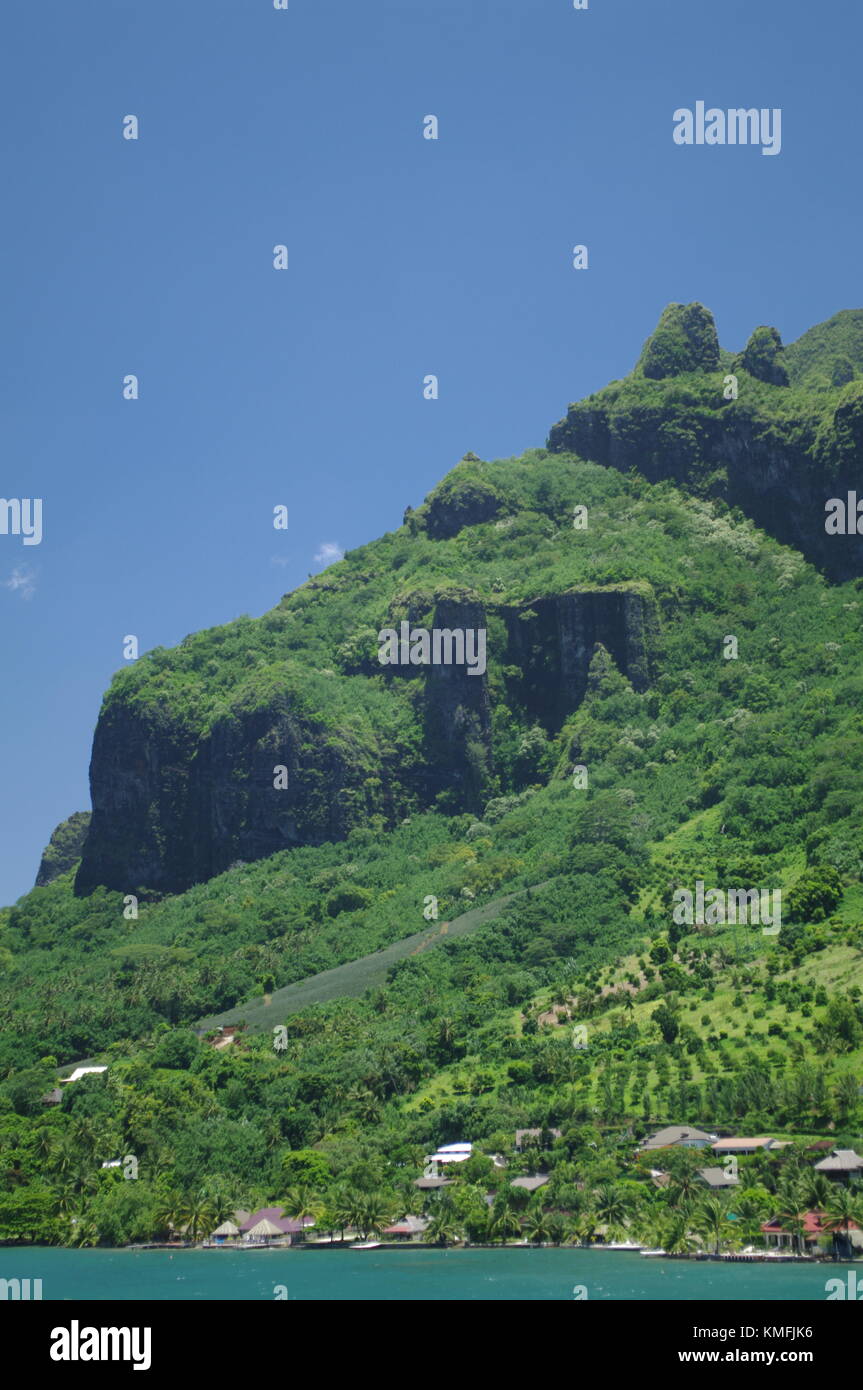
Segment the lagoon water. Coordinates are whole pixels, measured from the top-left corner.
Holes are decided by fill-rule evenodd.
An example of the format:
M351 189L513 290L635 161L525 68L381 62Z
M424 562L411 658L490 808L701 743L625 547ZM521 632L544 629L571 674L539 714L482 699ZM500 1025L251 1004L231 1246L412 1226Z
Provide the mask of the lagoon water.
M588 1300L636 1301L667 1300L825 1301L827 1279L846 1277L853 1264L771 1265L643 1259L636 1254L574 1249L430 1250L271 1250L145 1251L0 1248L0 1277L42 1279L42 1300L274 1301L278 1285L286 1286L289 1301L572 1301L578 1286L586 1286Z

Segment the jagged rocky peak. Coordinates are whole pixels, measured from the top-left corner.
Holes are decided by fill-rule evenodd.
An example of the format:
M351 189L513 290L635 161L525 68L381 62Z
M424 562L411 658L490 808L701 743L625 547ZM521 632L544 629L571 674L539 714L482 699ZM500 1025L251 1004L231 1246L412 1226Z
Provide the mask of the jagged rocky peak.
M749 375L769 384L784 386L789 384L788 373L783 360L784 351L780 334L775 327L761 325L753 331L740 358L740 365Z
M49 843L43 852L35 882L35 887L44 887L73 867L81 857L90 824L91 816L90 812L76 812L59 824L52 833Z
M705 306L697 302L688 304L672 303L665 308L655 331L644 345L636 370L648 378L660 379L695 371L715 371L719 365L720 348L713 315Z

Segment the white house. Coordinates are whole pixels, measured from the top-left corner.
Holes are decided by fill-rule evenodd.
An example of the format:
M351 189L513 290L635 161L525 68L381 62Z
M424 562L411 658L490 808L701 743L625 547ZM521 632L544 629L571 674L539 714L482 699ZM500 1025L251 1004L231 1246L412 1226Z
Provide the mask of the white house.
M99 1074L107 1071L109 1069L104 1065L99 1066L85 1067L78 1067L67 1077L63 1078L59 1078L61 1084L66 1084L75 1081L88 1074Z

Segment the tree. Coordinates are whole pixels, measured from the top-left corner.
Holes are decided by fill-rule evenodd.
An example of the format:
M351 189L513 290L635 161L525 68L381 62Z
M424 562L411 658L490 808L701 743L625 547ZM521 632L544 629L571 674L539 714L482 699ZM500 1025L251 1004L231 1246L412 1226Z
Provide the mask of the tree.
M298 1221L304 1225L308 1218L315 1222L320 1218L326 1208L322 1199L309 1186L297 1186L288 1191L283 1207L288 1216Z
M822 1219L822 1226L831 1232L834 1259L841 1258L847 1259L854 1258L850 1235L851 1224L863 1224L863 1201L858 1195L847 1188L831 1185L833 1189L827 1201Z
M388 1199L383 1193L361 1194L355 1203L352 1223L358 1231L362 1240L367 1240L371 1234L380 1234L385 1226L391 1222L392 1216Z
M677 1015L665 1004L661 1004L653 1013L651 1017L659 1028L664 1042L669 1045L676 1040L680 1027Z
M434 1244L444 1246L458 1242L463 1239L463 1228L454 1212L443 1206L433 1217L426 1230L426 1238Z
M282 1179L288 1187L305 1187L321 1190L330 1180L332 1175L330 1166L324 1155L313 1149L297 1149L285 1153L281 1161L281 1169Z
M719 1254L724 1240L724 1233L728 1223L728 1212L729 1202L727 1196L709 1196L702 1203L696 1214L696 1224L698 1229L714 1239L714 1253Z
M594 1208L597 1222L606 1226L608 1234L613 1235L624 1232L628 1221L635 1209L635 1202L632 1194L624 1189L621 1185L610 1182L603 1182L596 1187L593 1193Z
M489 1223L489 1234L492 1239L499 1239L504 1243L509 1236L519 1236L521 1232L521 1222L517 1213L508 1206L502 1205L493 1213Z
M799 1186L791 1184L780 1194L780 1206L779 1219L783 1229L791 1235L793 1249L802 1254L806 1219L809 1209L803 1193Z
M524 1229L525 1233L533 1244L542 1244L551 1240L552 1230L550 1216L540 1208L529 1212Z
M669 1254L686 1253L696 1248L698 1243L695 1237L690 1230L687 1216L680 1214L674 1214L664 1223L660 1227L661 1248Z

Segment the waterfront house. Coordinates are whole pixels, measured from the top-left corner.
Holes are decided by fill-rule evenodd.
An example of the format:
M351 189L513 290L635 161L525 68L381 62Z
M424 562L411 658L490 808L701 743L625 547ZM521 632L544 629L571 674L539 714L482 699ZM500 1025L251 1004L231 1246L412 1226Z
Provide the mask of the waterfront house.
M847 1233L843 1232L836 1233L824 1225L826 1219L824 1213L819 1211L807 1211L803 1219L803 1225L801 1234L803 1248L811 1254L817 1247L819 1240L834 1241L836 1234L857 1251L863 1249L863 1233L857 1223L849 1220ZM766 1243L777 1249L797 1250L801 1245L797 1235L783 1226L782 1218L778 1216L760 1226Z
M430 1223L428 1218L407 1213L400 1221L384 1229L383 1234L403 1240L417 1240L422 1237Z
M267 1240L279 1237L289 1237L292 1243L297 1237L301 1237L307 1227L315 1226L314 1218L306 1217L301 1221L285 1217L281 1207L266 1207L258 1210L247 1216L246 1220L240 1224L239 1231L244 1240L255 1242L261 1239Z
M236 1240L239 1236L240 1232L238 1226L228 1219L212 1232L210 1239L218 1244L222 1244L227 1240Z

